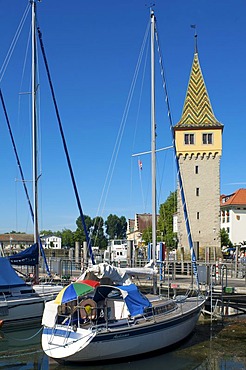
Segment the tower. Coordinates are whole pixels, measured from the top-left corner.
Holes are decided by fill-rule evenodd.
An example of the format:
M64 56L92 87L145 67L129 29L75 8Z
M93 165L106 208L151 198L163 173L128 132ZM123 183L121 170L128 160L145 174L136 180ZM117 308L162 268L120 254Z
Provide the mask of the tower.
M215 117L209 98L199 61L196 41L195 37L195 51L189 81L181 119L174 127L174 131L177 153L183 184L193 244L198 259L205 247L220 247L220 160L222 152L222 138L223 126ZM179 188L178 191L178 232L179 246L189 249L188 241Z

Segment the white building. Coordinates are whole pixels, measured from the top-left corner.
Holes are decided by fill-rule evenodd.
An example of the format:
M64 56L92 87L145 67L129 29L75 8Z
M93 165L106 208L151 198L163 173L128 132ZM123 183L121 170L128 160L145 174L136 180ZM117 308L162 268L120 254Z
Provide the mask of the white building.
M62 241L61 237L56 236L52 235L45 235L47 236L42 236L41 239L42 245L44 249L61 249L61 241Z
M246 189L239 189L233 193L229 195L221 195L220 207L221 209L221 229L225 229L229 234L229 238L234 245L239 245L241 242L246 241Z
M120 240L116 239L118 240L110 240L107 248L104 252L104 262L113 263L118 265L122 267L127 265L128 253L127 245L127 241L125 240Z

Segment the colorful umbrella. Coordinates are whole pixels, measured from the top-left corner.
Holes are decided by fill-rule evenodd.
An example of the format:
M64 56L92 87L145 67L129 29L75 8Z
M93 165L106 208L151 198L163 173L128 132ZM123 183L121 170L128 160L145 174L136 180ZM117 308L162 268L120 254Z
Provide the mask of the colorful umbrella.
M77 297L88 293L94 290L94 287L83 282L74 282L76 283L72 283L62 289L57 296L55 300L56 305L57 304L61 304L64 303L77 299Z
M97 281L93 280L88 280L84 279L86 280L77 280L76 283L83 283L88 285L94 288L95 288L99 285L101 284Z

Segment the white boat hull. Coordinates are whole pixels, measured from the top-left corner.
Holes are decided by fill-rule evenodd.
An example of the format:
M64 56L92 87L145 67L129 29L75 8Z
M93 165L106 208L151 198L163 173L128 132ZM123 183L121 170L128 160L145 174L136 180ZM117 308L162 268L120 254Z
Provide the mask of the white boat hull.
M23 294L15 296L7 297L0 299L0 322L4 330L5 327L13 327L20 326L33 325L41 322L42 317L44 308L46 302L54 299L62 287L60 286L39 286L38 293Z
M112 329L109 331L105 331L94 333L88 330L87 337L87 344L85 338L85 331L78 328L76 332L61 325L57 325L55 329L48 328L44 328L42 338L42 346L44 351L48 356L53 358L58 361L79 362L90 362L114 360L124 358L132 357L166 348L179 342L189 335L193 330L198 320L203 302L199 302L193 309L183 315L180 311L173 316L168 316L162 320L152 321L146 321L146 324L138 324L121 329Z

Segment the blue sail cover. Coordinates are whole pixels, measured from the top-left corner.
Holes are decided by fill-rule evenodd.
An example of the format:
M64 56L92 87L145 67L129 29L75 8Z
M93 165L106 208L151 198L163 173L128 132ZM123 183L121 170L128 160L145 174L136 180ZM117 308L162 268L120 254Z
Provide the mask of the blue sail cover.
M23 265L34 266L38 264L39 263L38 258L39 260L39 255L38 244L36 243L30 247L14 255L8 257L9 261L14 265L23 266Z
M26 285L24 281L19 277L11 265L9 260L5 257L0 257L0 289L3 288L24 286Z
M138 289L136 285L132 284L130 285L122 286L118 286L116 287L122 291L123 291L127 292L127 296L124 299L131 315L134 316L139 314L143 314L145 308L147 307L151 307L151 304L149 300L143 295L141 293Z

